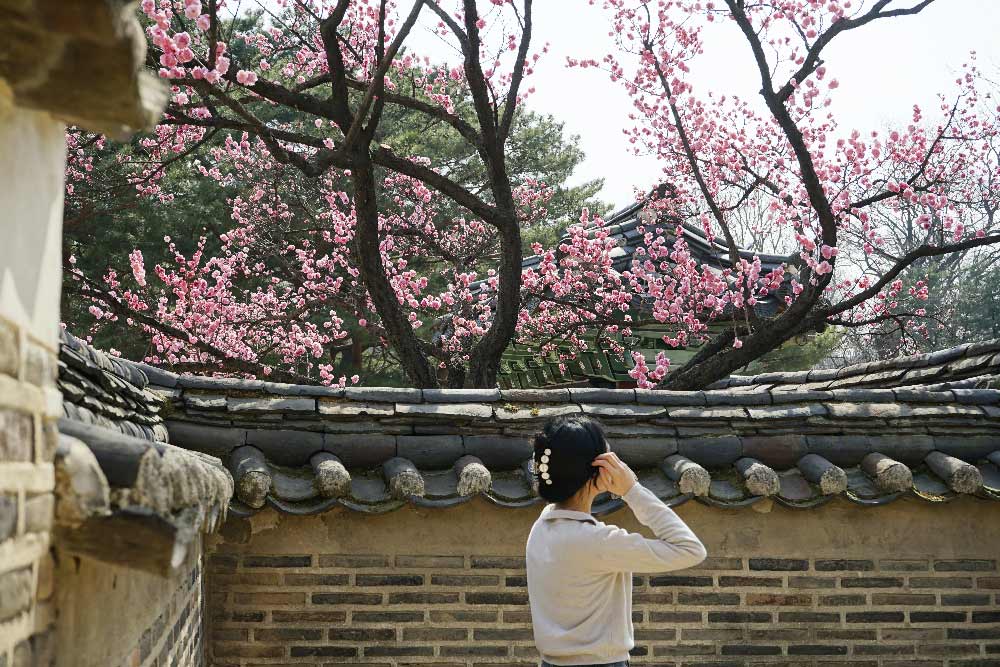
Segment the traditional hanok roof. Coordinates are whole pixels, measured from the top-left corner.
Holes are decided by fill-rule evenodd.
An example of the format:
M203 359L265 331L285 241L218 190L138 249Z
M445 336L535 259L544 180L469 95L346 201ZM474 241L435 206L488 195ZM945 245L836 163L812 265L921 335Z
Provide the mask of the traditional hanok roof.
M793 508L812 508L837 498L861 505L879 505L907 496L938 504L965 495L1000 500L1000 390L959 388L937 391L914 385L896 389L806 389L793 385L747 391L727 390L683 392L586 388L538 390L443 390L306 387L254 381L159 374L171 401L166 424L174 444L212 454L226 461L237 483L232 512L246 516L267 506L293 514L316 514L339 506L376 514L404 506L445 507L480 497L503 507L522 507L541 502L532 483L530 436L552 415L583 413L603 420L613 448L637 473L642 482L672 506L692 500L731 509L774 502ZM618 509L622 501L603 496L593 506L597 515Z
M139 365L115 359L64 331L60 353L58 385L63 395L63 418L59 420L60 440L56 455L59 506L57 512L59 538L67 550L162 573L179 565L199 531L214 531L224 522L233 490L233 480L219 458L170 445L161 415L164 399L147 389L149 381Z
M638 253L645 252L648 247L646 239L648 234L653 237L662 236L671 248L677 237L675 231L678 225L676 221L648 210L645 202L636 202L607 216L601 228L618 247L612 253L614 269L619 272L630 270ZM717 240L710 241L701 227L685 221L681 226L683 237L689 248L693 257L699 265L722 269L729 266L729 249ZM757 253L740 248L738 256L749 261L756 257L761 259L762 273L766 273L789 261L787 256ZM774 293L760 299L756 307L757 311L763 315L774 314L788 290ZM534 255L523 258L522 269L535 268L541 261L541 256ZM569 239L568 235L561 240Z
M820 390L851 387L886 388L920 385L932 391L961 387L1000 388L1000 339L976 343L971 343L929 353L906 356L880 361L850 365L839 368L791 372L775 372L752 376L731 376L711 385L709 389L738 389L750 391L793 385L806 390Z
M623 360L595 345L593 349L581 352L573 349L573 360L541 358L536 352L512 344L505 354L499 380L503 388L528 388L593 381L603 382L628 381L632 363L630 356ZM677 222L662 216L658 217L641 202L636 202L607 216L602 227L617 246L613 252L613 268L620 273L631 269L633 261L648 247L646 234L665 237L671 246L676 238ZM669 348L661 342L664 335L676 333L672 328L654 326L636 326L631 337L621 340L627 349L641 351L651 362L658 351L666 351L674 369L681 367L697 351L698 346L683 348ZM723 269L730 263L728 249L717 240L709 241L702 227L689 223L682 223L683 237L696 261L701 265ZM772 316L784 307L784 298L790 291L790 283L786 282L782 288L758 300L755 309L761 316ZM747 261L760 257L763 274L787 263L788 257L740 250L739 256ZM537 268L542 259L538 254L523 258L522 270ZM645 307L642 300L637 298L632 307L639 312Z

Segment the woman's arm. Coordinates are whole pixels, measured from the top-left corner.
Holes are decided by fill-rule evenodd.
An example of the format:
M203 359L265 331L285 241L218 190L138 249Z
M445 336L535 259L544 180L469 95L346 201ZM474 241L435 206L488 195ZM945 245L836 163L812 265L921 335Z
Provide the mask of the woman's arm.
M630 533L622 528L614 527L606 534L602 551L607 554L613 562L620 561L619 570L641 572L654 572L684 569L701 563L707 556L706 548L697 536L675 512L645 487L636 482L622 498L628 505L639 522L651 529L657 539L650 539L638 533Z
M688 568L698 564L706 558L707 552L701 541L674 511L638 482L630 468L613 453L600 455L594 464L601 466L599 487L614 493L618 493L630 508L638 521L652 530L656 538L650 539L638 533L632 533L622 528L606 525L599 527L594 553L601 567L615 571L658 572Z

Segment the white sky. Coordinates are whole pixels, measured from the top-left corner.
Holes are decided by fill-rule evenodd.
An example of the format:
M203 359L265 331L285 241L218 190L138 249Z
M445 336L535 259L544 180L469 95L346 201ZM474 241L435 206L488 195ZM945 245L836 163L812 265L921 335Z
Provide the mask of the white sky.
M971 50L977 51L980 70L995 80L1000 80L1000 0L938 0L919 15L881 21L840 37L825 51L828 70L841 84L834 104L843 128L871 129L908 121L914 102L920 104L930 116L937 92L951 92L951 83ZM574 176L574 182L603 177L606 183L600 197L618 207L631 203L635 186L645 190L659 178L655 160L631 155L622 131L627 125L631 104L622 86L610 81L605 71L565 68L566 57L599 59L614 47L605 12L583 0L536 0L533 43L539 48L547 41L551 47L528 82L537 89L527 105L536 111L550 114L565 122L567 133L578 134L586 159ZM737 29L731 22L717 22L705 32L706 52L692 72L697 87L756 99L759 81ZM417 29L408 40L411 52L446 58L447 54L438 41Z

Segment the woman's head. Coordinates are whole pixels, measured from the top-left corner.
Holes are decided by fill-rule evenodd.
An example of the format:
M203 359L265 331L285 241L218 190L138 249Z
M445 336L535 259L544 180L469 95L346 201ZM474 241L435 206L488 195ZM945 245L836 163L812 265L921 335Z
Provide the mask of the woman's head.
M534 465L539 495L548 502L561 502L568 499L592 480L596 480L600 468L591 464L598 455L610 451L601 423L587 416L570 415L551 418L534 438Z

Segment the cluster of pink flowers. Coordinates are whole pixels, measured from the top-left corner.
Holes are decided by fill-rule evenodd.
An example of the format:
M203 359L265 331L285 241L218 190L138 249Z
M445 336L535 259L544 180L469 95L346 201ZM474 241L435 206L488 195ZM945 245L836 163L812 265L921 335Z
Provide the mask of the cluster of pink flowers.
M712 321L746 322L759 302L780 292L786 308L815 288L830 302L847 301L876 285L895 252L881 223L885 216L912 215L918 227L953 242L985 235L982 225L966 217L960 203L983 195L984 184L999 176L992 141L998 134L996 109L987 109L974 61L963 70L954 96L942 97L933 122L916 106L910 124L884 133L842 129L833 112L838 80L821 64L803 74L800 68L826 28L859 10L852 3L832 0L791 0L748 7L749 21L771 50L774 86L788 92L782 104L811 155L808 174L780 122L761 102L700 91L689 70L703 52L702 27L729 16L723 2L604 0L621 49L600 59L569 59L569 66L602 69L627 89L635 107L625 136L636 151L657 155L670 192L647 205L642 247L628 266L615 269L619 250L601 219L584 212L555 248L533 247L538 260L523 271L517 340L565 360L597 343L628 358L623 341L641 324L666 325L665 344L678 348L706 340ZM268 122L280 138L273 143L235 134L196 160L188 154L204 140L214 103L202 96L206 85L235 90L252 102L271 81L300 92L329 74L329 63L314 13L330 11L329 2L278 0L282 20L222 38L200 0L142 0L150 43L173 90L166 120L139 143L129 180L140 193L169 203L174 195L162 184L167 165L178 161L239 194L230 200L232 227L219 238L219 249L206 258L206 239L187 257L167 238L170 261L148 269L140 251L129 254L130 273L107 272L102 290L91 290L92 313L100 322L130 316L153 340L152 362L209 368L227 358L280 368L335 384L358 380L335 375L330 350L359 330L385 346L389 342L353 257L356 222L345 169L330 169L307 186L287 175L274 150L310 157L335 147L333 121L299 110ZM441 194L420 180L390 172L377 184L387 205L379 218L381 264L408 322L425 333L441 366L461 364L492 323L500 278L488 265L498 251L496 231L472 215L458 215ZM468 31L480 33L480 59L491 98L503 101L516 76L529 77L542 52L529 55L519 75L511 67L519 48L518 21L504 21L511 0L492 0ZM387 91L404 91L448 114L455 112L454 90L464 84L464 71L403 50L384 80ZM344 24L346 68L358 82L369 82L378 68L378 2L350 2ZM777 229L789 251L789 263L765 272L759 258L735 252L736 214L749 205L762 212L752 229ZM929 298L927 281L898 278L839 317L861 323L910 309ZM552 188L528 177L513 187L521 225L545 221ZM84 148L73 132L69 137L68 189L91 177L95 146ZM657 384L670 371L669 354L659 353L652 365L634 353L631 375L643 388ZM699 262L685 240L684 223L701 229L720 257L713 266ZM837 229L825 228L814 202L817 187L824 193ZM443 19L432 26L442 39L455 39ZM434 170L423 157L407 156L413 163ZM742 347L744 336L734 330L733 347ZM388 21L390 41L400 21ZM254 53L245 63L232 53ZM512 102L521 105L530 86Z
M604 0L620 49L600 59L568 59L569 66L602 69L629 92L635 107L626 135L637 152L656 154L663 167L663 178L673 186L668 208L679 220L699 220L710 239L719 239L742 224L735 216L749 203L764 213L756 228L778 229L801 263L772 276L758 276L759 264L742 260L716 274L688 264L681 244L666 243L663 236L647 239L648 257L636 267L633 291L652 297L655 319L678 324L680 334L665 338L669 344L684 344L692 337L704 337L706 320L739 309L776 289L787 275L792 291L783 298L788 307L805 292L805 286L823 283L828 303L845 302L869 288L905 249L891 247L880 223L885 216L912 216L919 228L939 230L951 243L986 235L963 220L963 203L998 197L998 193L983 193L983 184L997 178L998 108L980 93L981 78L972 60L957 80L955 93L940 98L937 118L929 122L915 105L911 123L885 133L841 129L834 111L839 82L822 62L803 71L809 53L829 26L872 7L831 0L804 0L746 5L746 17L767 49L773 89L789 91L782 103L809 151L815 174L803 174L798 156L774 114L761 101L703 92L689 71L705 50L701 30L708 22L733 19L726 2L687 0L655 3L638 0ZM862 301L839 318L856 322L873 321L913 307L913 302L928 298L926 283L908 293L893 289ZM810 195L812 179L818 180L836 220L836 243L824 230ZM831 279L841 266L845 277ZM640 379L650 372L637 365Z

